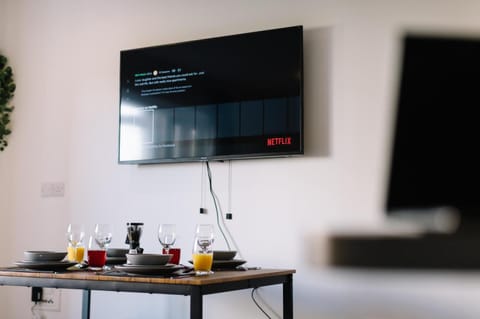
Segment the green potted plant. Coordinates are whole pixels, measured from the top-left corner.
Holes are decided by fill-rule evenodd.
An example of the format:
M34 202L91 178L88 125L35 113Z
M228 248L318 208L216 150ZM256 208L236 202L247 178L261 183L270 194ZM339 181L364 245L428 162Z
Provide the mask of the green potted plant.
M6 138L11 133L10 122L10 115L14 108L13 106L9 106L9 102L14 95L14 92L16 87L13 78L13 72L11 67L7 65L7 58L0 54L0 151L3 151L8 144Z

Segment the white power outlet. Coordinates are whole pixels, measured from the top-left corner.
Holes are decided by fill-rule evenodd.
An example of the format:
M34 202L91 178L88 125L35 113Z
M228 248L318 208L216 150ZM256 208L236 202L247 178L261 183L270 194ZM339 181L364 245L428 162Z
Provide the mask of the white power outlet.
M61 308L61 291L60 289L52 288L43 288L42 302L40 302L36 308L40 310L49 311L54 311L59 312Z
M44 197L63 197L65 192L65 184L62 182L45 182L41 184L41 196Z

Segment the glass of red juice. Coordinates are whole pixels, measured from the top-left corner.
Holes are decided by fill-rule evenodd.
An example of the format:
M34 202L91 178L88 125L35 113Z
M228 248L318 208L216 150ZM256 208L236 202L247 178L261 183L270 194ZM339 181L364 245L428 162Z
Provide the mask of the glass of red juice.
M179 248L169 248L168 250L164 248L162 251L163 254L171 254L172 256L169 262L169 263L174 264L179 264L180 260L181 249Z
M94 268L100 267L100 268L105 266L106 262L106 250L90 250L89 248L88 253L88 261L89 267L96 267Z

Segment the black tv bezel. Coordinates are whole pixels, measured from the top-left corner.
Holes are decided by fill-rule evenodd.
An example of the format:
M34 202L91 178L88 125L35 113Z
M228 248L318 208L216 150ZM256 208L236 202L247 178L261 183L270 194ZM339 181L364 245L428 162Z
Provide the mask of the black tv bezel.
M266 152L246 154L236 154L205 156L183 157L160 158L132 160L120 160L121 129L121 112L122 102L121 65L119 66L119 119L118 136L117 159L118 164L137 164L142 165L146 164L179 163L215 161L241 160L248 159L282 158L298 156L304 155L304 74L303 25L294 26L241 33L236 34L185 41L178 42L132 49L122 50L121 52L127 51L146 50L154 48L174 46L199 42L207 40L209 41L218 39L229 38L239 36L253 35L261 33L280 31L287 29L298 29L300 32L300 58L299 65L300 69L299 90L300 107L299 112L300 123L299 142L299 146L298 150L292 151L284 151Z

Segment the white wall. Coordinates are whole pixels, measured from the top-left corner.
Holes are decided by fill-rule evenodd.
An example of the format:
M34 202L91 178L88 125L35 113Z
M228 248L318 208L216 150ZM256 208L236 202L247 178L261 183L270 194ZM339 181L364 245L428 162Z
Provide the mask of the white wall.
M143 166L121 166L116 163L117 144L119 51L125 49L300 24L305 27L305 72L306 154L303 158L233 161L233 218L228 224L245 257L253 266L297 268L294 283L296 318L451 318L454 310L457 318L478 318L480 310L473 298L480 291L480 284L475 277L429 274L399 274L330 270L311 262L324 253L310 238L320 237L335 227L372 228L383 221L382 202L392 106L394 96L398 37L404 28L464 30L470 32L480 31L480 4L476 1L354 1L267 0L263 1L145 1L2 0L0 4L0 31L0 51L10 57L18 88L15 100L14 128L7 151L0 154L0 210L3 225L11 225L14 232L0 235L14 238L3 244L2 263L10 263L19 259L26 249L64 249L64 233L67 222L84 222L92 228L95 222L111 222L116 228L114 246L122 246L126 222L139 220L146 223L143 245L147 251L158 251L160 247L155 238L155 227L162 222L177 223L180 232L178 244L184 251L183 261L187 262L194 225L198 222L214 222L213 205L208 197L209 216L199 216L201 167L198 163ZM188 298L176 297L94 292L92 318L110 317L114 309L117 318L188 318ZM250 300L248 291L206 297L207 318L263 318ZM29 289L1 287L9 292L10 299L0 299L2 318L29 318ZM45 318L79 318L80 292L62 291L62 312L43 313ZM228 163L213 163L214 185L226 208ZM42 199L39 195L40 184L49 181L66 182L66 197ZM279 312L281 291L279 287L263 288L262 296Z

